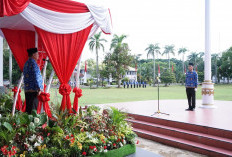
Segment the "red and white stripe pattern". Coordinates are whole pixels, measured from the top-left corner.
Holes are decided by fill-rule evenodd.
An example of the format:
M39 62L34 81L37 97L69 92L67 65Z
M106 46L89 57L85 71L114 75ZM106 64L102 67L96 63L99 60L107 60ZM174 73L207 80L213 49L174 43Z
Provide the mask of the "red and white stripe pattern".
M50 1L44 0L29 0L26 2L25 0L25 5L21 5L18 12L21 11L20 13L13 16L6 16L0 18L0 28L4 28L24 30L35 30L34 26L38 27L48 32L59 34L68 34L80 31L88 27L93 24L93 26L89 36L91 36L96 32L99 27L107 34L112 34L112 27L111 16L108 8L94 4L86 4L74 1L68 0L54 0ZM23 11L21 7L24 6L25 8ZM6 4L5 8L10 6ZM16 1L14 0L5 0L8 1ZM13 12L18 13L15 11L8 11ZM13 13L8 15L14 15ZM15 6L11 8L15 8ZM25 6L27 4L28 4L26 7Z

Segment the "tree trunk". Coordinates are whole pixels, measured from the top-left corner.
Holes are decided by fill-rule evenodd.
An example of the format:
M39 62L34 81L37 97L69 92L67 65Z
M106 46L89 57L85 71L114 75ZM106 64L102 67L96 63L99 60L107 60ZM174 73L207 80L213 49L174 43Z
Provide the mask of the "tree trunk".
M98 74L99 76L98 71L99 73L98 66L98 49L96 47L96 70L97 82L96 80L97 84L97 89L98 87Z
M156 76L155 71L155 53L153 56L154 69L154 87L155 85Z
M120 81L121 81L118 77L118 88L120 88Z
M184 65L184 54L183 57L183 74L185 74Z

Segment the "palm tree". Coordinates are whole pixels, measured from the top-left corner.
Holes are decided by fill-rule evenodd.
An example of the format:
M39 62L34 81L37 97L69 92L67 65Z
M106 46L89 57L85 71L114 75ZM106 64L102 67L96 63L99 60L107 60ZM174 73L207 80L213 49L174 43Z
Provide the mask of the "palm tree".
M115 34L111 42L110 51L113 47L115 49L117 47L128 47L128 44L127 43L123 43L123 40L128 36L124 35L119 36Z
M99 74L98 59L98 51L102 48L104 52L104 46L102 42L106 42L108 41L103 38L101 38L101 32L98 33L94 35L94 36L90 38L89 47L92 52L95 48L96 52L96 67L97 83L97 88L98 86Z
M157 44L153 45L155 44L149 44L149 46L144 50L149 52L147 52L147 57L148 59L149 55L152 55L153 59L153 64L154 76L153 74L154 78L154 86L155 84L156 77L155 74L155 51L157 54L161 54L160 53L159 49L160 50L159 44L158 46L158 42Z
M169 66L169 70L170 68L170 53L174 55L175 55L174 49L174 45L166 45L165 48L164 53L163 51L162 55L166 54L168 56Z
M115 34L113 37L113 38L111 42L110 50L113 49L114 49L114 51L117 57L117 60L119 60L120 53L122 53L129 50L128 44L123 42L123 40L128 36L124 35L119 36ZM117 66L116 64L116 68L115 66L117 72L116 72L118 76L117 75L118 79L117 77L118 81L118 88L120 88L121 80L122 76L120 70L120 64L118 64Z
M194 63L195 66L198 58L198 56L199 54L195 52L192 52L188 57L188 59Z
M138 54L135 56L135 60L133 61L135 61L135 65L140 62L139 61L139 60L142 55L143 54ZM140 82L141 80L141 68L140 70ZM140 63L139 66L140 68ZM138 72L137 75L138 77ZM137 71L138 71L138 70L137 69Z
M184 58L185 54L188 50L185 48L180 48L178 52L178 55L181 55L182 53L183 57L182 60L183 58L182 62L183 60L183 75L185 73L184 68Z

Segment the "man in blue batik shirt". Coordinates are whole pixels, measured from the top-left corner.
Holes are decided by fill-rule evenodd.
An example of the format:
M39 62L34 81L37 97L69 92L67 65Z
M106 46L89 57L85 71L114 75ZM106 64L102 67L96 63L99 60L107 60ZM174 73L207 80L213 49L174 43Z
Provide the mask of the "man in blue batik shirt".
M32 48L27 50L29 58L25 64L24 65L23 71L24 77L24 85L26 104L26 112L29 114L31 114L32 110L37 110L38 100L37 96L43 91L43 82L42 77L39 66L38 66L36 62L39 58L39 54L38 53L37 48Z
M193 71L193 65L194 67L193 63L189 63L188 67L189 71L186 74L185 84L187 97L188 98L188 102L189 108L185 110L189 111L193 111L194 110L196 105L195 106L196 101L195 92L196 94L198 83L198 76L196 72L197 71Z

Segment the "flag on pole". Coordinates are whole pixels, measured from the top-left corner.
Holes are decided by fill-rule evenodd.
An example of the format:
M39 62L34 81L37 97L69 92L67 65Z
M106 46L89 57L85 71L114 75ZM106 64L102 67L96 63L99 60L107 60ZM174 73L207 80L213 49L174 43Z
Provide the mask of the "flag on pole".
M84 83L87 83L87 61L85 61L85 66L84 79Z
M186 66L184 66L185 70L185 75L186 73Z
M174 70L173 64L172 63L172 73Z
M137 63L135 63L135 70L137 73Z
M158 63L158 77L160 77L160 67Z

